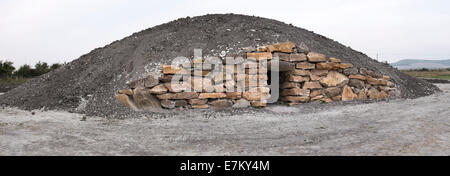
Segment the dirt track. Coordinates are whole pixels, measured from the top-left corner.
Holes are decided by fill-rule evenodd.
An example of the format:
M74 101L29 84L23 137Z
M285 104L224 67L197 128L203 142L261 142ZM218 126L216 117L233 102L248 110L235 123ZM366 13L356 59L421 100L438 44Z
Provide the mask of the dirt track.
M149 119L145 118L121 120L111 120L100 118L89 118L85 121L80 121L82 115L63 112L38 112L32 116L30 112L13 109L0 110L0 155L450 155L450 84L440 84L439 87L445 92L412 100L400 100L367 104L330 106L328 110L316 110L304 113L302 107L269 106L267 111L257 113L249 112L236 115L213 118L204 118L200 112L197 118L176 117L163 119Z

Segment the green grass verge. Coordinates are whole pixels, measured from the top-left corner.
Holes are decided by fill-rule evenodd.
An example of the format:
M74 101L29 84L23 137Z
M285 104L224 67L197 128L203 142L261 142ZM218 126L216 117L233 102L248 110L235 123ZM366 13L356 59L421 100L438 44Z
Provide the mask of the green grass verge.
M439 79L445 79L450 80L450 75L439 75L437 76L432 76L432 78Z
M0 84L4 83L5 84L23 83L27 82L27 81L31 79L28 78L0 78Z
M450 78L450 70L448 69L440 69L438 70L405 70L401 71L411 76L419 78L428 78L441 79L445 79L449 80Z

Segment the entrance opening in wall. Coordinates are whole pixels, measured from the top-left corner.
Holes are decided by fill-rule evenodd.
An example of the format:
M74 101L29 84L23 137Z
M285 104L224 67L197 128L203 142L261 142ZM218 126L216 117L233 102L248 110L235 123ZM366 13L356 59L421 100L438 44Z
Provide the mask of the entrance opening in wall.
M136 110L140 110L188 108L197 109L241 108L250 107L261 108L273 103L286 104L292 106L311 102L328 103L336 101L369 100L382 100L398 95L394 81L387 75L377 74L371 69L354 67L351 63L344 63L339 59L311 51L297 50L293 42L283 42L254 48L243 53L240 61L234 61L218 64L226 68L219 70L219 75L211 75L211 68L205 67L209 70L204 70L204 66L212 63L201 57L191 59L192 63L186 65L180 64L174 60L171 65L162 65L162 76L156 78L152 75L126 83L130 89L118 90L116 98L125 105ZM186 81L188 83L174 82L172 78L181 77L198 78ZM236 65L244 63L245 72ZM192 88L192 84L199 85Z

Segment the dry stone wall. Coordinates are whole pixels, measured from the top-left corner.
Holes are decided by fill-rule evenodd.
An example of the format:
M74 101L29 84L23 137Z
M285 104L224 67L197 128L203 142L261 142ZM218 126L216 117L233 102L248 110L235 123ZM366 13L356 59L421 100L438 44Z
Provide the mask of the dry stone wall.
M213 108L217 109L228 108L263 107L267 106L267 101L275 90L271 90L269 83L279 81L280 85L278 90L280 95L279 101L291 105L296 105L301 103L316 102L328 103L335 101L370 100L380 100L396 96L398 91L389 76L379 74L367 68L357 68L349 63L342 63L340 59L326 56L322 54L309 51L306 47L298 46L291 42L286 42L264 46L243 48L242 53L226 59L209 59L197 58L186 64L162 65L162 75L158 78L153 75L128 83L129 89L119 90L116 98L125 105L135 110L146 110L183 108L204 109ZM279 72L278 80L270 80L271 72Z

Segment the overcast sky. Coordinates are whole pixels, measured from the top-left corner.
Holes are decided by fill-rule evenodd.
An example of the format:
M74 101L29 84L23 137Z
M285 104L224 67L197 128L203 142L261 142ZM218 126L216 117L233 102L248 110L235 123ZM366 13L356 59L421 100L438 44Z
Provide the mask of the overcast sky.
M276 0L240 1L230 0L222 1L204 0L177 1L171 0L158 1L144 0L0 0L0 60L15 61L15 65L34 64L39 60L51 63L69 61L73 60L95 48L100 47L144 29L183 17L204 15L210 13L231 13L253 15L271 18L298 26L326 36L367 54L374 59L379 52L379 60L390 62L408 58L413 59L450 59L450 2L445 0L327 0L294 0L290 1Z

